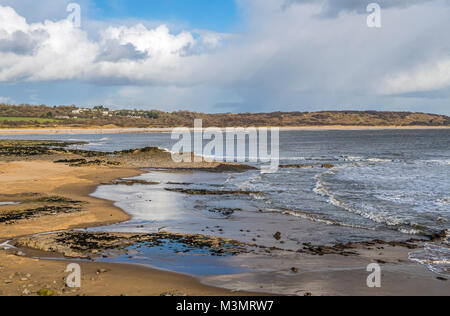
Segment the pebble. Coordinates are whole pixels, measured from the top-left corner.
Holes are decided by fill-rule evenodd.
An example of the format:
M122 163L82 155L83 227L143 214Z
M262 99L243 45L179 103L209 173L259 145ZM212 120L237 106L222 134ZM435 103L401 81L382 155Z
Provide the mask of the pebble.
M281 240L281 236L282 236L280 232L278 232L274 234L274 238L278 241Z

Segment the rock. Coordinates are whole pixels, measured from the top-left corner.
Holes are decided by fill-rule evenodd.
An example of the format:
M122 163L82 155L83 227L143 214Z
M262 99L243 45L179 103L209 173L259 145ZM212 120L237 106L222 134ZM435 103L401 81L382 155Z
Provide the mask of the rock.
M432 236L432 240L444 240L444 241L450 238L450 231L449 229L445 229L438 233L434 233Z
M437 277L437 280L443 281L447 281L449 280L443 277Z
M322 164L322 168L329 169L331 169L335 167L333 164Z
M18 251L14 254L17 256L20 256L21 257L25 255L22 251Z
M9 284L14 283L10 280L4 280L5 285L6 284Z
M288 165L281 165L280 168L283 169L313 169L314 167L315 166L311 165L295 164L292 164Z
M312 293L308 293L310 292L306 293L303 295L306 297L312 297Z
M30 295L31 294L30 290L26 289L24 289L22 293L22 294L26 295Z
M38 291L37 294L39 296L53 296L54 294L54 292L48 289L42 289Z
M292 267L291 270L291 272L296 273L300 272L299 271L298 268L294 267Z
M105 269L98 269L97 271L97 275L98 274L109 272Z
M281 238L282 234L280 232L276 232L278 233L275 233L273 237L278 241L282 239Z

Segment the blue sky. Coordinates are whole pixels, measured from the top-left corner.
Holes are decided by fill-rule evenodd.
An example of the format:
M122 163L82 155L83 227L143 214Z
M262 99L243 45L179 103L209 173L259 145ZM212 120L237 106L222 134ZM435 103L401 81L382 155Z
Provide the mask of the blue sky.
M126 18L166 21L187 25L192 28L207 29L218 32L228 32L234 29L239 20L239 15L235 0L148 0L144 1L136 0L96 0L95 3L97 10L93 11L92 17L99 19L128 19Z
M171 111L188 110L207 112L261 112L284 111L353 110L418 111L450 115L450 33L441 31L450 29L450 0L377 0L381 7L382 28L368 28L366 5L373 1L333 0L127 0L0 0L0 102L16 104L27 103L33 104L94 106L102 104L114 108L139 108ZM77 2L81 8L81 28L67 22L66 6L71 2Z

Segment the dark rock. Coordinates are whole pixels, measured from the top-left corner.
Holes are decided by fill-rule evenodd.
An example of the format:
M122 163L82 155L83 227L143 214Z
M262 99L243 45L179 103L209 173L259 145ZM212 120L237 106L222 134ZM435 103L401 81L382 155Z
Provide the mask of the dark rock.
M312 169L315 167L312 165L294 164L291 164L287 165L280 165L279 168L282 169Z
M227 191L213 190L209 190L197 189L199 190L192 189L170 188L165 188L166 191L181 193L192 195L246 195L257 194L261 194L261 192L249 191Z

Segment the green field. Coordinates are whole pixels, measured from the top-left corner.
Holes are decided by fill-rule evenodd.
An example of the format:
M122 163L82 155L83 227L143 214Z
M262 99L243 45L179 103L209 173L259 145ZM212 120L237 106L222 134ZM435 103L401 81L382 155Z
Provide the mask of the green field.
M0 117L0 122L6 121L13 122L32 122L43 123L54 122L58 122L59 120L48 118L41 118L23 117Z

